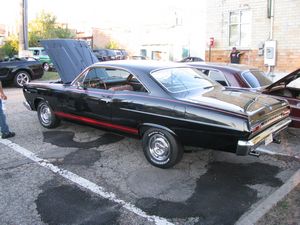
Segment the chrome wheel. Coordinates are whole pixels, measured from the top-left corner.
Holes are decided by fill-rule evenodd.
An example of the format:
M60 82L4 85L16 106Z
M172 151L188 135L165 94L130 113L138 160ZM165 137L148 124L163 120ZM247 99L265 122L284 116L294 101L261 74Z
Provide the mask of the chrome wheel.
M49 109L48 105L44 104L40 107L40 118L43 124L47 125L51 123L52 119L52 114L50 108Z
M37 111L38 117L40 124L44 127L49 129L50 128L54 128L58 126L60 122L60 119L56 117L56 116L51 107L46 101L42 101L38 104Z
M170 144L166 137L159 133L157 133L150 137L148 144L149 151L151 156L154 160L159 162L163 162L169 159L170 155Z
M29 77L28 73L24 72L19 72L16 76L16 82L17 86L22 87L30 81L30 77Z
M50 67L48 63L44 63L43 66L44 71L49 71Z

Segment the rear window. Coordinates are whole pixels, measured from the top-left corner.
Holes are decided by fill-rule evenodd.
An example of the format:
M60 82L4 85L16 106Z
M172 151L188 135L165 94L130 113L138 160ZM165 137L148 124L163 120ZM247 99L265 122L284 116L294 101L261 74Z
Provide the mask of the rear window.
M258 70L251 70L242 73L242 76L247 82L250 86L251 88L255 88L263 86L269 85L273 82L268 78L267 78L263 72Z
M172 68L168 69L164 69L151 73L152 77L156 80L166 89L171 93L175 93L187 91L194 89L199 89L199 88L203 89L211 87L216 85L216 83L208 78L201 72L195 69L189 68Z

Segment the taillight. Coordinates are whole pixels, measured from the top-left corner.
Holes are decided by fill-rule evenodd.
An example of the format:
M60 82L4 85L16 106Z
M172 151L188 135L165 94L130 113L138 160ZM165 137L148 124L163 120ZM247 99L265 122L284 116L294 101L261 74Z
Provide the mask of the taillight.
M260 124L258 125L257 125L251 128L251 131L254 132L259 131L257 130L261 129L262 125Z
M290 113L290 109L285 109L281 114L283 117L288 116Z

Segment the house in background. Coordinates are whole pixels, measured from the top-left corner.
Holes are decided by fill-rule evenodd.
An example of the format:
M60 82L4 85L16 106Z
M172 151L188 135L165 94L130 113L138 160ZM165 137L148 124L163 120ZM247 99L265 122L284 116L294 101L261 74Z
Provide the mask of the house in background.
M179 7L161 8L153 12L152 19L143 24L129 24L122 26L102 26L99 28L93 28L93 48L105 48L110 41L118 43L119 47L127 50L132 55L139 55L144 56L150 59L167 61L169 60L174 61L181 60L183 57L190 56L205 58L205 43L206 9L204 1L203 3L202 2L203 7L197 7L200 5L190 5L183 4L185 7ZM198 2L194 0L193 3Z
M229 54L233 46L244 53L241 59L241 63L257 67L265 71L270 71L286 73L300 67L300 15L299 11L300 5L300 1L296 0L254 0L250 1L246 0L211 0L207 2L207 40L213 36L215 43L211 50L206 49L206 61L210 56L212 62L229 62Z

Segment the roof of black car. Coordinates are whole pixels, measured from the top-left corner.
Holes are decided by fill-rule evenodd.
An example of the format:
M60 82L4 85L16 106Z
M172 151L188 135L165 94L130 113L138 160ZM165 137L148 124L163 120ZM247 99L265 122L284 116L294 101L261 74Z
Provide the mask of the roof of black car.
M104 65L102 66L120 67L128 69L128 70L135 69L141 70L149 73L154 70L166 68L183 67L190 67L187 65L185 65L173 62L167 62L151 60L112 60L114 61L109 61L101 62L93 64L93 66L100 65L98 66Z

